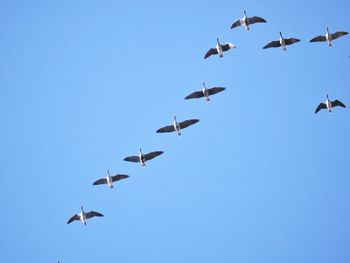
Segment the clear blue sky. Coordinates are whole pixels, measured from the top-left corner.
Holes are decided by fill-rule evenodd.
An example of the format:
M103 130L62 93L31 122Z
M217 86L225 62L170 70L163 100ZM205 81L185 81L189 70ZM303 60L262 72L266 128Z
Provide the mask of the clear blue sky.
M348 263L350 259L350 236L349 109L335 108L333 115L323 111L315 115L314 110L328 92L331 99L339 99L350 107L350 60L349 35L337 40L331 49L324 43L307 43L310 38L325 33L327 25L332 32L340 30L349 31L349 1L219 1L23 1L3 0L0 4L0 100L1 180L0 205L2 212L0 228L0 262L111 262L169 262L311 263ZM154 133L158 128L171 123L174 112L179 119L200 118L199 123L183 131L183 136ZM227 90L214 96L209 104L199 100L185 101L183 97L200 88L204 80L208 86L225 86ZM138 153L139 146L146 151L163 150L164 154L148 163L144 169L137 164L124 162L124 157ZM266 19L268 23L253 25L249 34L242 28L231 30L230 26L235 19L242 17L244 8L250 16L257 15ZM237 49L227 52L224 58L213 57L203 60L204 53L216 44L216 37L235 44ZM72 214L79 212L80 205L104 214L105 218L93 218L84 226L79 222L65 224ZM288 47L287 53L280 49L261 49L266 43L277 39L280 29L286 37L297 37L303 41ZM106 186L92 186L93 181L104 176L108 168L113 173L125 173L131 176L110 189Z

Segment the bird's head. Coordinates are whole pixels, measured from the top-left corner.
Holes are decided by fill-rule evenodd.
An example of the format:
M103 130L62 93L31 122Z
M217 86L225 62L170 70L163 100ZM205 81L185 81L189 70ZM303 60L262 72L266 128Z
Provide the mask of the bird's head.
M217 42L219 45L219 38L217 36Z
M279 34L282 39L282 34L280 30Z
M244 16L246 16L246 10L244 10Z

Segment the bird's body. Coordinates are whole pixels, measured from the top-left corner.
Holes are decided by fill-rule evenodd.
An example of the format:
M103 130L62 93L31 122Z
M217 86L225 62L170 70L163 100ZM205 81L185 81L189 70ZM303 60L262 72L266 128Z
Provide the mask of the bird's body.
M176 131L177 135L181 136L181 129L183 129L196 123L200 120L196 119L194 119L186 120L182 122L177 122L176 116L174 114L173 119L173 124L171 125L165 126L161 128L156 131L158 133L163 133L172 132Z
M326 101L324 103L320 103L316 109L315 112L315 114L319 112L322 109L327 109L329 113L332 113L332 108L337 107L335 106L339 106L345 108L346 108L345 104L338 100L331 101L328 96L328 93L326 96Z
M164 152L162 151L156 151L145 154L142 153L142 149L140 147L138 156L129 156L123 159L126 161L133 162L140 162L142 167L146 167L145 166L146 161L150 160L162 154Z
M266 23L266 20L260 17L255 16L253 17L247 17L246 12L244 9L244 15L242 19L238 19L231 25L231 29L232 29L239 26L244 26L247 32L251 31L249 25L256 23Z
M328 46L331 47L332 47L332 41L340 37L348 34L348 32L343 31L339 31L334 33L330 33L328 27L326 29L326 34L324 35L320 35L315 37L310 40L310 42L327 42Z
M206 102L209 102L210 100L210 95L213 95L226 89L223 87L217 87L209 88L211 89L206 88L204 81L203 83L203 87L201 91L197 91L192 93L185 97L186 101L188 99L192 99L204 97Z
M104 178L102 178L94 182L93 185L108 184L109 187L112 188L113 188L113 182L128 178L130 176L123 174L119 174L112 176L110 174L108 169L107 171L107 176Z
M279 32L280 36L279 40L275 41L272 41L263 47L263 49L274 47L282 47L285 52L287 50L286 46L289 45L293 44L300 41L300 39L292 38L285 38L283 37L281 32Z
M78 214L73 215L68 221L67 224L69 224L74 221L79 220L85 225L86 225L87 218L88 219L96 216L99 217L103 217L103 215L102 214L98 212L92 211L86 213L83 209L82 205L81 208L81 212Z
M236 48L236 46L235 45L231 43L227 43L223 45L221 44L220 43L218 37L217 39L217 43L215 48L210 48L207 52L204 57L205 59L213 55L219 54L219 57L223 58L223 52L230 50L228 49Z

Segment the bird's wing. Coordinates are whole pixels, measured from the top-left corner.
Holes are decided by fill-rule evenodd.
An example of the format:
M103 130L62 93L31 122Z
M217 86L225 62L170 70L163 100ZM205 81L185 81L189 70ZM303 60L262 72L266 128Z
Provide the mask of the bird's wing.
M285 43L286 45L290 45L300 41L300 39L292 38L287 38L289 39L285 39Z
M93 185L95 185L106 184L107 182L106 178L102 178L98 180L93 183Z
M331 33L332 39L336 39L340 37L348 34L348 32L340 31L338 32L336 32L332 34Z
M91 212L86 213L86 218L88 218L86 219L91 218L95 216L99 217L103 217L104 215L98 212L93 211L89 211Z
M205 59L212 55L218 54L218 52L216 48L210 48L207 52L204 57Z
M163 127L157 130L156 132L159 133L174 132L175 130L174 126L173 125L169 125L164 127Z
M327 40L325 36L321 35L317 36L311 39L309 42L325 42Z
M179 124L181 129L183 129L196 123L200 120L198 119L189 119L191 120L186 120L180 123Z
M264 49L274 47L280 47L281 46L280 41L273 41L269 43L262 48Z
M227 43L224 45L222 45L222 51L226 51L230 49L235 48L235 45L231 43Z
M185 97L185 99L187 99L200 98L204 96L203 92L201 91L197 91L195 92L194 92Z
M241 19L237 19L231 26L231 29L235 28L235 27L243 25L242 24L242 20Z
M213 95L226 89L223 87L214 87L210 89L208 89L208 91L209 95Z
M254 16L255 17L248 18L248 23L251 24L257 23L260 22L266 23L266 20L260 17Z
M320 103L316 109L315 111L315 115L317 113L322 109L326 109L327 107L325 103Z
M113 182L124 179L129 178L129 176L128 175L120 174L116 174L118 175L112 176L112 182Z
M80 218L78 214L73 215L68 221L67 224L68 224L76 220L80 220Z
M162 151L153 151L155 152L151 152L149 153L144 155L145 160L150 160L162 154L164 152Z
M139 157L137 156L130 156L125 158L124 157L124 161L135 162L139 162Z
M341 101L337 100L333 100L335 101L332 101L331 105L332 103L332 107L339 106L346 108L345 103L344 105Z

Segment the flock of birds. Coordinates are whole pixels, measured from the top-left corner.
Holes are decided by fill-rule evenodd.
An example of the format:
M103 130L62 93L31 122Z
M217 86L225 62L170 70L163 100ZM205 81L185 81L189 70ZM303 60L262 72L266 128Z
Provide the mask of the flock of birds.
M190 119L180 122L178 122L174 114L172 124L160 128L155 132L160 133L176 132L178 136L181 135L181 130L186 128L199 122L199 119ZM185 99L196 99L204 97L206 102L210 102L210 96L225 90L225 87L218 87L206 88L204 81L202 90L196 91L185 97ZM140 163L143 168L146 164L146 162L164 153L161 151L154 151L147 153L143 153L140 147L138 155L129 156L124 159L124 161ZM250 25L257 23L266 23L266 20L258 16L248 17L245 10L243 18L237 20L231 25L231 29L241 26L245 27L246 31L250 31ZM332 47L332 41L348 34L348 32L340 31L334 33L330 33L328 27L326 30L326 34L317 36L311 39L310 42L327 42L329 47ZM220 44L218 37L217 39L217 43L215 48L210 48L205 54L204 59L206 59L212 55L218 55L222 58L224 54L222 53L237 47L233 43ZM271 41L262 48L265 49L275 47L282 47L285 52L287 50L286 46L291 45L300 41L300 39L294 38L284 38L281 32L279 32L280 36L279 40ZM113 183L125 179L129 178L129 176L125 174L110 175L109 169L106 176L97 180L92 184L95 185L108 184L109 188L113 188ZM68 224L74 221L81 221L85 226L87 219L94 217L103 217L104 215L98 212L94 211L85 212L82 205L81 210L79 214L75 214L68 220L67 224ZM319 104L315 110L315 114L321 110L326 109L331 113L333 108L337 106L346 108L345 104L338 100L330 100L327 93L326 97L326 101Z
M178 122L175 115L173 117L173 123L158 129L156 133L166 133L175 132L179 135L181 135L181 130L186 128L199 122L199 119L189 119L184 121ZM225 90L225 87L217 87L207 88L204 82L202 90L196 91L185 97L185 99L193 99L204 98L206 102L210 102L210 96ZM140 163L143 168L146 164L146 162L164 153L161 151L154 151L147 153L143 153L140 147L138 155L128 156L123 160L130 162ZM266 20L260 17L255 16L251 17L247 17L245 10L244 15L242 19L238 19L231 25L231 29L241 26L245 27L246 31L250 31L250 25L257 23L266 23ZM311 39L310 42L327 42L328 46L332 48L332 41L348 34L348 32L341 31L333 33L330 33L328 27L326 30L326 34L317 36ZM265 45L263 49L279 47L282 47L285 52L287 50L286 46L291 45L300 41L300 39L294 38L284 38L281 32L279 32L280 36L279 40L272 41ZM213 55L219 55L222 59L223 53L231 49L236 48L236 47L233 43L220 44L218 37L216 47L209 49L204 56L204 60ZM67 225L74 221L81 221L85 226L87 219L94 217L103 217L104 215L98 212L94 211L85 212L82 205L80 213L75 214L68 220ZM92 184L95 185L107 184L109 188L113 188L113 183L125 179L129 178L129 176L125 174L121 174L111 175L108 169L106 177L97 180ZM330 100L327 93L326 97L326 101L319 104L315 110L315 114L321 110L326 109L331 113L333 108L338 106L346 108L345 104L338 100Z

